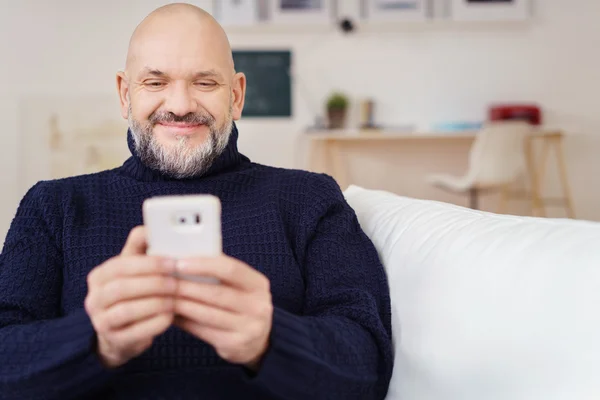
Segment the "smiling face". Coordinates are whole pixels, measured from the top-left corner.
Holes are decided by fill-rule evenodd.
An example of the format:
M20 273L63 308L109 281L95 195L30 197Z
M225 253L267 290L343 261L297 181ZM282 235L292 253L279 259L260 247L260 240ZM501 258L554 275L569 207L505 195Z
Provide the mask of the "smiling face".
M235 74L229 44L222 29L211 16L193 6L176 5L163 7L151 14L138 26L130 42L126 70L117 74L117 84L119 91L123 116L128 119L138 155L145 164L176 178L185 178L199 175L206 171L227 145L233 122L240 118L244 102L245 78L243 74Z

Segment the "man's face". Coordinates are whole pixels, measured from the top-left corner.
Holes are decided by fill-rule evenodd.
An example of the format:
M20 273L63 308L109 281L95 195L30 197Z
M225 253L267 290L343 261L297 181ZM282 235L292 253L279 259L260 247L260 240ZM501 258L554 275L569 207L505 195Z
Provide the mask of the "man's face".
M239 74L234 76L232 67L227 61L227 54L205 34L194 40L194 34L187 35L186 41L181 39L182 33L175 27L162 33L146 35L135 48L135 57L119 80L121 97L125 97L126 101L122 103L136 146L136 151L145 164L177 178L192 177L205 172L226 146L232 129L233 120L239 118L241 111L239 98L245 88L245 81L240 82Z

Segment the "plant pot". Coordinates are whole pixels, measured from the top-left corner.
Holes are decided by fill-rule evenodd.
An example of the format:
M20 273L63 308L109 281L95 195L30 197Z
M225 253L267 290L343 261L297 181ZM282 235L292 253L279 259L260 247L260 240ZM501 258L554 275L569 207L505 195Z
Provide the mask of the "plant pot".
M346 113L346 109L330 108L328 111L329 129L341 129L345 127Z

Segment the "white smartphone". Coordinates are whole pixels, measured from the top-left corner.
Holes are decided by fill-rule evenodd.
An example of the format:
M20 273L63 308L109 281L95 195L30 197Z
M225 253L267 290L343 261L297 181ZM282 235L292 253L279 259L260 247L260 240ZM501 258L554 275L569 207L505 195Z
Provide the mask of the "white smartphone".
M147 199L143 204L143 220L146 228L148 249L146 254L168 257L175 259L198 257L214 257L222 254L221 204L217 196L203 194L201 195L159 196ZM177 275L177 277L204 282L219 283L215 279L185 275Z

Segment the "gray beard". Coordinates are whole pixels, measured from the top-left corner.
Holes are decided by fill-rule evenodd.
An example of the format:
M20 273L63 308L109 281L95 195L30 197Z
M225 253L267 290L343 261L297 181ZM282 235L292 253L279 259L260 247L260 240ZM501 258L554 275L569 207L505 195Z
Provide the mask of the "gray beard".
M183 179L201 176L208 170L225 149L229 141L233 125L231 105L225 122L222 127L218 128L210 115L200 114L196 116L209 126L209 134L207 140L195 147L191 147L189 138L184 136L178 136L176 145L166 146L159 143L152 130L158 121L151 120L145 124L141 124L133 118L130 101L128 116L129 127L134 141L136 154L146 166L175 179Z

